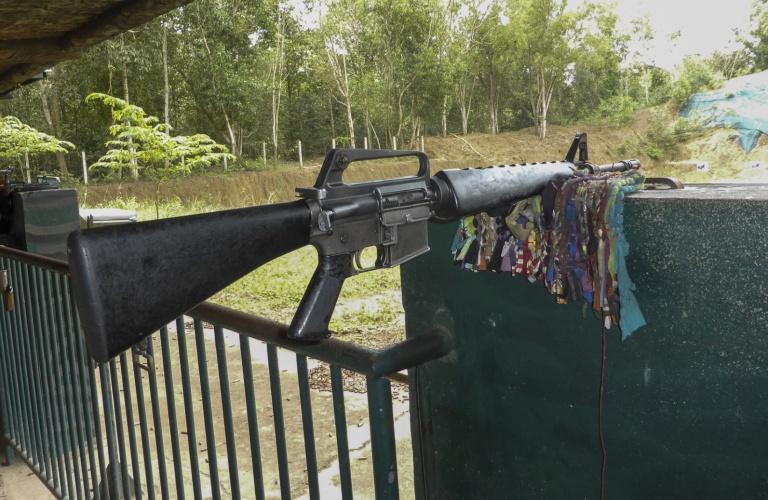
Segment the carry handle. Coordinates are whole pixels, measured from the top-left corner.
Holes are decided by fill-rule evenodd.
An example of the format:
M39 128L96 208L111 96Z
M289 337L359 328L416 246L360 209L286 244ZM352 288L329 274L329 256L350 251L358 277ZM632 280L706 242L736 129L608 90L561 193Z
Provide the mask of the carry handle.
M415 178L428 178L430 173L428 158L425 153L413 150L376 150L354 149L333 149L327 154L324 162L314 187L318 189L325 189L343 185L343 172L354 162L393 158L416 157L419 162L419 168Z

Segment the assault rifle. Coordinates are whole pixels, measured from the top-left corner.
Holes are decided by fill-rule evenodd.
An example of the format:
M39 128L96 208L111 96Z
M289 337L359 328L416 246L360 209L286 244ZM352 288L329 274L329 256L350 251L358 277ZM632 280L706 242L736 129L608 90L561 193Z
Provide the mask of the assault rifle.
M577 134L564 161L445 170L431 177L427 155L417 151L334 149L327 154L314 187L297 189L298 201L94 229L71 234L68 244L72 284L89 352L98 361L105 361L136 343L191 308L268 261L311 243L318 251L319 263L289 327L290 338L311 341L328 337L328 325L345 279L362 272L399 265L429 251L427 228L428 221L447 222L475 213L502 207L540 192L551 179L572 176L578 170L596 173L640 168L637 159L599 166L588 162L586 134ZM420 165L415 176L347 184L342 176L352 162L414 156ZM370 246L377 248L376 262L366 268L361 259L362 251Z

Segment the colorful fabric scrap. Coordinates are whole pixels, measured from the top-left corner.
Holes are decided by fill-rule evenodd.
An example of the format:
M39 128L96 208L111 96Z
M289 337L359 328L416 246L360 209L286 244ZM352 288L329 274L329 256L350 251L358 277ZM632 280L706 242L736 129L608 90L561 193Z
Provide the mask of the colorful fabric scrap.
M622 174L598 175L579 175L550 182L541 194L515 203L505 215L483 213L464 218L460 223L451 247L454 262L466 270L508 273L525 277L531 282L541 281L559 304L583 301L598 314L605 318L607 326L619 325L624 339L646 323L633 292L635 287L628 274L625 260L630 250L623 231L623 202L625 194L640 189L645 177L636 171Z

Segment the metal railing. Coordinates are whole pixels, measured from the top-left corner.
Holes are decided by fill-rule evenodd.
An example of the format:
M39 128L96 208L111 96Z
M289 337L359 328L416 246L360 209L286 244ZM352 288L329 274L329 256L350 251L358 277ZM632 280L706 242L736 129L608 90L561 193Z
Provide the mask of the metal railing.
M353 499L353 488L343 368L365 375L374 491L376 499L398 498L397 459L390 378L403 379L397 372L442 356L451 349L444 337L438 333L416 337L378 352L334 339L308 344L287 339L284 325L209 303L201 304L133 349L104 364L93 363L86 351L70 290L67 263L0 246L0 269L7 269L16 302L12 311L0 311L0 406L5 444L19 454L57 498L291 498L303 492L309 499L321 498L317 444L326 436L335 435L334 457L338 478L338 489L333 496ZM285 386L295 380L280 374L288 350L295 359L299 411L287 416ZM331 396L324 400L310 389L310 364L317 370L329 370ZM334 418L318 419L312 404L323 404ZM317 423L322 423L323 437L314 432ZM262 364L254 362L253 355L261 356ZM286 427L286 418L293 419L290 428ZM269 399L262 394L269 386ZM267 371L260 375L253 367Z

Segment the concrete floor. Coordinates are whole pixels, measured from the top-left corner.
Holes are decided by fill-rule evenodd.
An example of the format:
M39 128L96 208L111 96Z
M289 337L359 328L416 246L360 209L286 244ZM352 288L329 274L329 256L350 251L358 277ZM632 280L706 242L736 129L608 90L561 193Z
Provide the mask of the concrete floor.
M14 464L9 466L0 466L0 500L47 500L55 498L43 484L27 466L24 462L17 458Z

